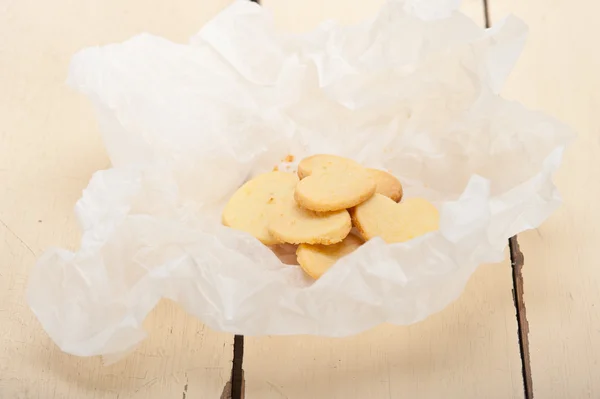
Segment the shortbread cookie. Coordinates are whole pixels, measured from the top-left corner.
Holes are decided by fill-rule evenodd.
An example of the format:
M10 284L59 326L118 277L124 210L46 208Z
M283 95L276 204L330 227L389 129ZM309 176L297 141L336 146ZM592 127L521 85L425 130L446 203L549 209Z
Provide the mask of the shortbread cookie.
M318 154L303 159L298 165L298 176L302 179L313 174L313 173L317 172L345 171L354 168L362 169L363 167L358 163L350 159L334 155Z
M401 184L399 180L391 174L385 171L376 169L367 169L371 176L375 180L376 186L376 192L390 198L396 202L398 202L401 200L403 193L403 189Z
M359 168L351 168L344 171L312 172L313 174L302 179L295 188L295 199L299 205L307 209L320 212L336 211L353 207L365 201L375 193L376 186L375 181L365 169Z
M291 197L299 179L295 174L276 171L262 174L247 182L235 192L225 207L222 214L222 222L226 226L249 233L266 245L278 244L278 240L271 236L268 230L268 225L273 211L282 199Z
M375 194L372 198L352 209L352 217L354 224L365 240L379 236L388 243L405 242L419 236L439 229L439 214L434 205L424 199L418 198L407 199L400 204L385 196L380 194Z
M349 254L363 244L363 239L350 233L342 242L331 245L319 245L301 244L298 248L296 253L298 262L305 273L315 279L319 278L342 257Z
M300 207L294 200L291 194L286 201L282 201L277 207L272 217L268 226L269 231L280 243L299 244L305 243L312 244L320 244L329 245L342 241L348 234L352 227L351 219L347 210L343 210L335 212L321 213L314 212Z

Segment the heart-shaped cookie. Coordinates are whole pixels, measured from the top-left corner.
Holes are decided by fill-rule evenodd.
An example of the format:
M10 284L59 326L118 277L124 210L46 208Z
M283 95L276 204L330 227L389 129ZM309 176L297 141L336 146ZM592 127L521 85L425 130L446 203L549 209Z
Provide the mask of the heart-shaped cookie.
M353 234L349 234L342 242L331 245L319 245L301 244L296 251L297 260L304 272L315 279L319 278L332 266L341 258L349 254L365 242L359 237Z
M304 179L306 177L311 175L316 172L346 171L346 170L355 168L362 169L363 167L358 163L350 159L334 155L318 154L303 159L298 165L298 175L300 179Z
M375 191L376 185L371 173L353 160L331 155L314 155L301 161L298 168L298 176L302 179L296 188L295 199L304 208L319 212L335 211L353 207L371 197Z
M375 193L376 185L374 180L366 170L361 168L353 168L343 171L337 171L317 172L310 175L301 180L296 187L295 192L295 200L303 207L310 210L321 212L334 211L351 208L363 202L369 198Z
M268 229L271 235L277 239L280 243L299 244L305 243L312 244L321 244L328 245L340 242L348 235L352 227L351 219L348 211L344 209L340 211L320 213L305 209L299 206L294 199L291 193L287 199L280 202L272 216L268 225Z
M371 169L367 169L367 170L376 183L376 193L378 193L386 196L398 203L401 199L403 194L403 190L402 186L400 182L396 177L389 173L385 171L376 169Z
M352 210L352 219L357 229L366 241L378 236L388 243L405 242L419 236L439 229L439 213L436 207L425 199L417 198L410 198L401 203L397 203L382 194L376 194Z
M236 191L225 207L222 214L222 223L226 226L249 233L266 245L273 245L280 242L268 232L268 225L275 208L283 198L289 201L299 180L295 174L276 171L262 174L247 182Z

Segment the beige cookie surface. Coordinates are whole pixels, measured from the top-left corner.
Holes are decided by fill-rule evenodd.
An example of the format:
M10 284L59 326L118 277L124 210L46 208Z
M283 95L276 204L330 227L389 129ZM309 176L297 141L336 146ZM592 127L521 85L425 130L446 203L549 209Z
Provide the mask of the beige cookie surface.
M340 242L348 235L352 227L351 219L347 210L343 210L335 212L321 213L310 211L299 206L294 199L291 193L287 201L283 201L277 206L268 226L269 233L281 243L298 244L306 243L311 244L321 244L328 245Z
M313 278L318 279L332 266L341 258L349 254L362 245L364 241L360 238L350 233L342 242L331 245L320 245L300 244L296 252L297 260L304 272Z
M313 173L339 171L345 171L354 168L363 168L360 164L350 159L334 155L318 154L303 159L298 165L298 176L302 179L313 174Z
M372 198L354 208L352 212L352 221L365 240L379 236L388 243L405 242L419 236L439 229L439 213L435 206L425 199L417 198L410 198L401 203L397 203L382 194L375 194Z
M280 242L269 233L268 226L272 214L276 207L283 198L287 199L291 196L299 179L295 174L276 171L262 174L245 183L235 192L225 207L222 214L222 223L226 226L239 230L247 232L258 239L266 245L273 245Z
M403 194L403 190L402 186L400 182L396 177L389 173L385 171L376 169L370 169L366 169L376 183L376 192L390 198L396 202L399 202L402 198Z
M332 171L315 173L302 179L297 185L295 191L295 200L303 207L310 210L321 212L335 211L353 207L365 201L375 193L376 188L376 184L370 173L366 169L358 168L352 168L344 171Z

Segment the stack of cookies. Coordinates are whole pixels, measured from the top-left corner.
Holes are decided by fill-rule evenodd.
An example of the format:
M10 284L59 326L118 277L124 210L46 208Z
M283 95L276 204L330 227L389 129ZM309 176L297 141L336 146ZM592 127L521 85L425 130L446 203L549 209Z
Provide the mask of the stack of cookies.
M250 233L264 244L270 247L281 244L290 244L296 246L297 262L308 275L316 279L324 273L340 258L350 253L371 238L380 237L388 243L404 242L439 228L439 215L437 209L427 200L416 198L402 200L403 192L401 183L392 175L384 171L365 168L352 160L332 155L315 155L304 159L298 164L298 174L275 171L260 175L247 182L236 191L224 209L222 219L224 225Z

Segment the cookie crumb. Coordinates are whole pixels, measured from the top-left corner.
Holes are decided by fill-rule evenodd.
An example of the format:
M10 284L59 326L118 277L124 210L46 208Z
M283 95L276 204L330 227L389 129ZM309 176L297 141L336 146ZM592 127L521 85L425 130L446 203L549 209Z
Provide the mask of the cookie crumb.
M276 166L274 166L273 170L274 172L279 171L279 168L277 164Z
M294 161L295 157L292 155L291 154L287 155L284 159L284 162L288 162L290 163Z

